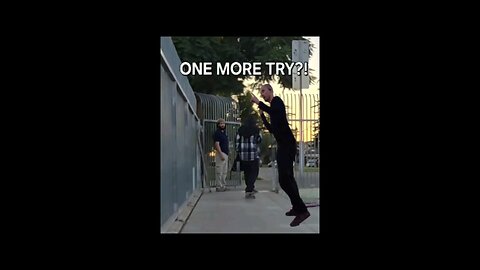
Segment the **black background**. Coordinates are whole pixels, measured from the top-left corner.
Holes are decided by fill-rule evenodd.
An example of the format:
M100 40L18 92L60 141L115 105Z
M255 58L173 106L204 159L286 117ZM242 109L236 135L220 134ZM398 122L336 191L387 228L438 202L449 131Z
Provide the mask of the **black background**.
M45 101L35 105L43 111L41 115L32 114L32 118L40 121L38 128L32 126L41 149L38 158L42 160L38 173L43 180L33 184L45 190L39 197L46 203L34 206L44 211L40 216L42 227L63 234L96 239L109 239L108 244L136 241L156 247L164 240L169 245L181 239L207 236L159 235L160 115L159 34L128 31L119 33L96 31L79 35L68 35L58 39L54 47L45 45L31 61L40 72L34 84L41 90L35 93ZM429 161L425 156L432 149L426 131L431 123L428 113L424 113L427 98L425 83L419 83L418 52L411 47L411 39L397 35L380 35L349 30L345 31L300 32L305 36L320 36L321 118L321 228L320 238L395 235L426 229L422 222L431 217L430 202L425 203L425 195L430 193L429 170L424 167ZM315 240L317 236L257 236L272 241L276 238L294 240ZM269 35L290 35L290 33L269 31ZM163 36L184 34L166 32Z

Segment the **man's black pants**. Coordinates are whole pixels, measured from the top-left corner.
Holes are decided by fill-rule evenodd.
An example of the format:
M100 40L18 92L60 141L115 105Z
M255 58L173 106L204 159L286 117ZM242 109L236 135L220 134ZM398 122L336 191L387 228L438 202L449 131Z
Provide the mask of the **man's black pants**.
M254 185L257 177L259 173L259 161L260 160L256 159L252 161L241 161L242 165L242 168L244 172L244 176L246 185L245 192L252 192L255 186Z
M296 151L296 147L295 143L290 145L278 145L277 156L277 164L279 180L280 187L283 189L290 199L292 205L292 209L296 212L301 213L307 211L307 209L304 203L299 194L299 190L296 182L294 176L293 167L293 163L295 160Z

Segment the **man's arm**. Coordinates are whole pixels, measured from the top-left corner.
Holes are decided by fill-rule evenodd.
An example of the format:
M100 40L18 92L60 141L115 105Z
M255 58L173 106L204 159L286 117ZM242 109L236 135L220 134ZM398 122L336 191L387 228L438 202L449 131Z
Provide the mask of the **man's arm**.
M271 126L271 125L266 118L262 110L260 115L262 120L262 121L265 126L269 131L271 133L272 133Z
M278 100L273 101L272 99L271 106L266 105L266 104L261 101L259 101L258 105L261 110L266 112L271 116L272 114L276 114L282 111L283 110L281 109L285 110L284 107L282 108L282 104L278 102Z
M221 150L219 143L219 141L215 141L215 145L214 143L216 151L219 153L222 161L225 159L222 151Z
M265 111L271 116L272 114L276 114L280 112L285 109L281 100L281 99L274 97L271 101L271 106L268 106L264 103L258 100L258 99L252 92L252 97L251 101L256 104L258 105L260 110Z
M271 102L271 106L268 106L264 103L260 101L259 101L258 105L259 107L262 111L266 111L270 116L275 115L277 115L283 112L285 112L285 107L281 99L275 97Z
M257 142L255 143L260 144L262 140L262 136L259 132L257 139Z
M269 114L273 113L272 112L272 108L268 106L261 101L259 101L258 105L260 110L267 112Z

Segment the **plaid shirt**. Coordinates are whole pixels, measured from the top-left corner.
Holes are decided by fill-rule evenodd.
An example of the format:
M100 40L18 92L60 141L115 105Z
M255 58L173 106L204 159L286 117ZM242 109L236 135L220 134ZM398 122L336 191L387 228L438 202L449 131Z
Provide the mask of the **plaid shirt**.
M251 136L247 138L240 136L237 132L236 139L236 150L240 157L240 160L245 161L251 161L259 158L260 149L259 145L262 140L262 138L261 134L256 134Z

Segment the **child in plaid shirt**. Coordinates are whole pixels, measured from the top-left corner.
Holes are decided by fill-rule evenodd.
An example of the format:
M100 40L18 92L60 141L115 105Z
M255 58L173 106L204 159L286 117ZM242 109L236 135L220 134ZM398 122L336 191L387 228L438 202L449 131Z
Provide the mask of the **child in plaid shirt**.
M244 125L241 126L238 131L236 137L236 149L240 159L241 167L244 172L244 176L246 185L245 192L245 198L254 198L253 194L258 191L254 190L254 185L259 172L259 158L260 148L259 146L262 140L262 135L261 137L260 131L256 124L255 120L252 116L248 116L246 120Z

